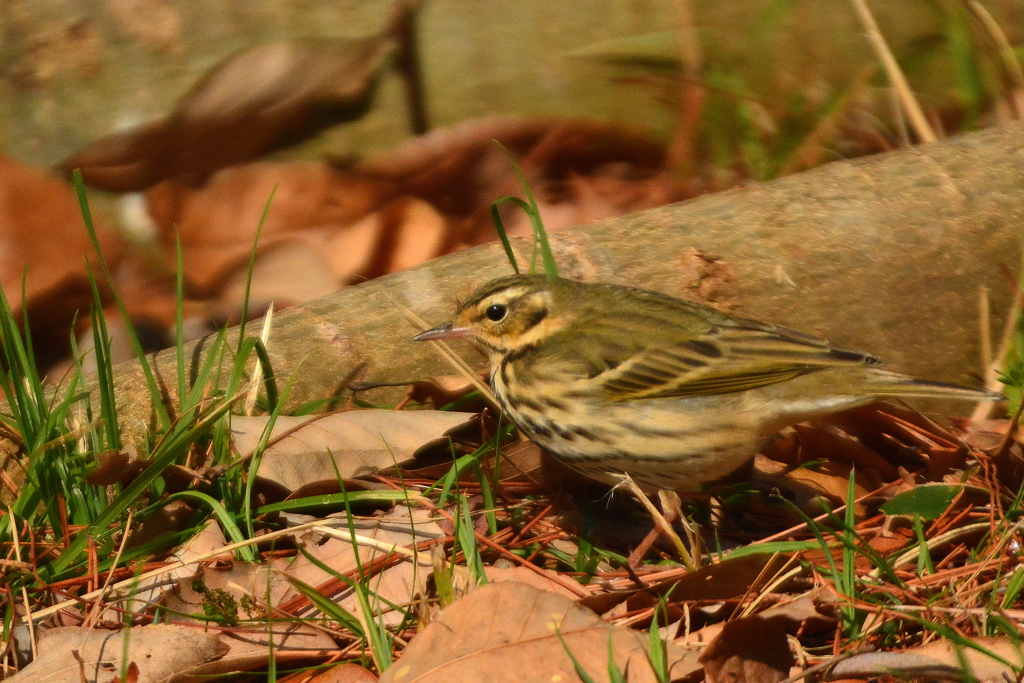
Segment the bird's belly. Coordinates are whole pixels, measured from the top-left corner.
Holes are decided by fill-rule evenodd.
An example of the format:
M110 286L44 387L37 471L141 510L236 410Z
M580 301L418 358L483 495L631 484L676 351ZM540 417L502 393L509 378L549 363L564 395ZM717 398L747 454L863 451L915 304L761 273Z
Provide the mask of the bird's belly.
M766 433L760 414L747 408L740 395L663 399L623 402L600 400L582 401L571 396L546 394L535 389L527 396L511 393L499 378L493 378L495 393L506 413L525 434L570 467L592 478L611 484L620 483L622 473L628 473L644 489L698 490L701 484L727 475L751 459L774 431Z

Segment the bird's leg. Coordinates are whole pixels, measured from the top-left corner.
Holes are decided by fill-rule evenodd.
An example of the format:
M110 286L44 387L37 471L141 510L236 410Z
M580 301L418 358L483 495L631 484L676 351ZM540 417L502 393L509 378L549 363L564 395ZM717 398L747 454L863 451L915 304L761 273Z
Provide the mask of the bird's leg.
M638 568L642 563L643 559L654 543L663 534L659 524L655 523L651 530L641 542L628 556L627 561L628 565L632 568ZM663 516L664 520L669 524L673 524L678 519L676 512L672 510L668 510Z
M659 500L663 509L672 517L668 520L644 492L640 489L628 474L622 474L622 485L631 491L652 517L656 525L641 544L629 557L629 564L638 563L659 535L664 534L674 545L684 566L691 571L699 567L700 553L699 536L687 525L687 532L693 553L689 550L672 527L672 522L682 517L680 501L678 495L670 491L659 491ZM694 556L698 557L696 562Z

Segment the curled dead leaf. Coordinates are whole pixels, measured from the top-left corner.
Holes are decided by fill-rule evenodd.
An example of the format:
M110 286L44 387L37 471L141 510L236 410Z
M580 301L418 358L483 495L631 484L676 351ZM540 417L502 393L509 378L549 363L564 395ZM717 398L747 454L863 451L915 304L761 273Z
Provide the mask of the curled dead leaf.
M130 458L129 454L123 451L115 450L109 450L97 454L98 466L87 474L85 478L88 483L95 486L106 486L122 481L125 473L125 469L129 462Z
M827 681L845 678L871 678L896 674L900 676L928 680L961 680L988 683L1016 680L1024 661L1019 644L1009 637L982 637L971 640L972 647L961 646L947 640L937 640L921 646L898 652L872 652L852 656L836 664L828 674ZM971 671L963 671L964 663Z
M410 399L417 403L429 403L436 409L440 409L460 399L477 390L474 384L462 375L445 375L414 382L411 387L409 393Z
M317 416L296 417L282 416L276 420L269 444L260 461L258 476L292 490L317 481L365 475L396 464L407 463L419 449L445 436L448 432L477 418L467 413L433 411L358 410ZM236 449L247 458L256 446L267 424L267 417L235 417L232 422L232 433Z
M364 39L328 38L260 44L236 53L215 66L179 102L174 112L164 119L99 139L61 162L60 168L67 173L79 168L87 185L123 192L141 191L165 179L180 178L199 184L218 169L259 156L336 124L360 118L368 110L380 70L395 45L387 33Z

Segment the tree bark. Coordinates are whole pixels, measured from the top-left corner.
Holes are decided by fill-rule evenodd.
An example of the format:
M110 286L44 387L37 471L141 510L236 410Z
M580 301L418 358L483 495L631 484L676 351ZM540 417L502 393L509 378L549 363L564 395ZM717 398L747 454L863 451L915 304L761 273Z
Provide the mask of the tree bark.
M563 276L628 284L723 305L736 314L784 324L881 357L888 367L930 379L962 382L982 371L979 353L979 288L988 287L992 301L992 334L997 340L1011 304L1020 257L1020 228L1024 211L1024 125L1010 125L883 155L832 164L782 179L580 227L550 237ZM268 347L279 384L296 377L287 401L292 406L336 394L346 395L349 385L402 383L453 371L428 345L409 341L416 331L392 302L393 296L432 325L448 319L459 299L490 278L511 272L500 245L492 244L443 257L413 269L368 282L276 314ZM123 427L129 431L151 422L152 406L138 363L128 362L114 370ZM154 355L153 365L171 397L176 384L175 353L170 349ZM359 394L369 401L393 402L404 390L392 386ZM465 346L463 355L482 368L482 356ZM189 349L190 376L199 355Z

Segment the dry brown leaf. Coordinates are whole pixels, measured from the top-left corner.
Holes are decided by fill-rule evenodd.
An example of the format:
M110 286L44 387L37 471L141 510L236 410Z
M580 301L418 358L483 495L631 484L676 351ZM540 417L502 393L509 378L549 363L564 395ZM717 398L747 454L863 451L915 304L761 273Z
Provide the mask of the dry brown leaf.
M401 192L427 201L458 227L450 238L451 243L478 244L496 239L489 208L495 197L520 193L519 182L503 153L492 143L496 139L518 159L537 199L546 228L551 231L670 202L682 198L678 184L662 172L665 155L664 145L644 130L619 124L582 119L494 116L469 121L410 140L398 148L355 167L371 176L391 179L401 188ZM529 220L520 212L504 206L502 213L508 235L531 235Z
M418 683L458 681L462 683L547 683L553 680L575 680L577 675L566 650L570 651L582 667L598 682L607 681L609 647L617 665L631 683L657 680L645 653L646 634L605 623L593 612L560 595L515 582L482 585L447 608L409 643L403 654L381 677L382 683ZM673 645L667 645L671 679L676 680L699 669L695 655Z
M939 480L953 468L962 469L965 465L967 450L956 435L914 410L885 403L878 403L831 416L825 421L840 427L847 433L856 437L872 450L895 462L899 462L905 452L917 452L925 459L928 479Z
M407 269L445 253L445 247L449 246L449 226L445 217L428 202L412 197L403 197L386 206L381 213L381 219L384 224L382 232L384 243L376 245L376 250L387 257L378 260L370 274L394 272ZM341 272L346 282L352 283L359 272L347 273Z
M410 608L416 599L426 594L430 567L420 563L425 562L428 554L424 553L421 560L405 559L385 569L374 576L368 586L368 598L371 609L382 614L375 617L378 622L390 627L396 627L408 618L405 612L391 608L391 604L403 608ZM347 591L337 596L336 603L351 614L359 615L362 609L358 597L351 591Z
M554 462L553 468L559 465L532 442L520 441L502 447L498 461L498 478L502 481L532 481L542 484L558 483L562 478L550 476L547 471L549 462ZM423 459L429 462L433 461L437 463L402 470L388 469L381 473L392 476L401 473L404 477L422 479L439 479L451 470L451 456L449 451L445 453L423 453ZM483 456L480 463L486 472L493 470L495 460L493 450ZM470 482L478 482L477 473L466 467L460 474L459 481Z
M705 647L715 640L724 628L725 622L715 622L689 633L685 633L674 640L676 644L694 649L701 649Z
M475 385L462 375L445 375L415 382L411 385L409 396L412 401L418 403L431 403L435 409L440 409L477 390Z
M82 683L83 667L88 681L109 682L131 661L140 668L140 680L152 682L169 681L175 676L191 674L207 663L218 660L228 652L229 647L217 632L209 632L186 626L160 624L135 627L114 631L66 627L60 627L41 632L37 649L38 657L23 669L5 680L17 683ZM81 666L74 656L74 651L84 661Z
M322 480L304 485L291 491L284 500L294 500L302 498L329 495L344 492L394 490L391 486L381 482L364 479L344 479L340 481L335 480ZM365 506L371 509L381 506L388 508L392 507L392 502L382 501L353 501L353 506L358 510L363 511Z
M914 648L898 652L875 652L856 655L840 662L829 672L828 681L843 678L869 678L894 675L904 678L936 680L973 680L983 683L1014 681L1018 678L1018 672L1024 665L1024 655L1019 644L1007 637L982 637L971 640L980 648L1010 663L1011 667L984 653L972 648L957 648L948 640L939 640ZM960 656L964 657L971 670L968 677L961 669Z
M835 611L834 602L822 601L820 589L816 589L792 599L782 601L757 614L763 620L778 619L790 633L817 633L834 631L838 618L828 615ZM683 646L707 646L715 640L728 622L715 622L696 630L679 636L674 642Z
M149 207L158 225L166 268L174 268L177 238L180 233L187 280L194 293L218 297L226 308L238 307L249 279L248 262L262 215L272 191L275 195L262 227L250 298L256 302L275 301L278 307L315 298L347 285L418 264L452 250L448 220L426 201L412 197L396 197L389 182L333 170L324 165L258 163L221 170L203 188L193 189L180 183L164 182L148 192Z
M515 582L527 584L544 591L557 593L571 600L576 600L578 595L559 583L553 578L547 578L548 571L538 572L522 566L506 567L485 566L485 573L489 582L495 583L508 582Z
M252 671L265 671L272 655L278 666L286 665L295 662L307 662L311 660L321 660L336 652L336 645L332 639L321 631L300 623L274 621L273 625L273 654L269 648L270 632L264 621L258 625L234 628L223 632L222 639L231 649L220 658L190 672L194 680L208 680L220 676Z
M17 313L22 302L22 277L26 277L25 293L38 362L44 367L66 354L71 323L77 313L90 310L91 292L86 265L87 257L96 268L95 256L75 195L66 183L38 169L26 166L0 154L0 245L3 257L0 261L0 285ZM107 228L101 217L95 216L95 225L104 257L114 268L120 260L123 245L117 234Z
M133 526L130 530L130 536L129 540L132 545L140 545L159 537L183 530L191 526L197 506L195 501L183 500L179 499L170 502L162 506L150 515L141 523Z
M449 250L446 239L448 230L445 219L425 202L411 198L399 198L383 206L380 210L353 224L327 222L301 232L295 231L261 238L261 247L250 278L248 264L253 238L246 239L250 226L241 226L232 242L212 243L205 234L200 245L191 240L184 255L189 265L199 264L199 272L189 272L190 282L199 286L213 286L197 280L207 274L216 285L220 306L228 318L238 318L237 311L248 287L250 301L262 305L272 301L279 308L324 296L341 287L419 264ZM172 258L173 254L165 249L165 257Z
M787 562L787 558L774 556L766 553L745 556L733 559L727 558L720 562L702 567L666 584L663 590L657 590L658 595L666 591L670 601L691 600L722 600L741 597L748 592L759 592Z
M1013 490L1019 490L1024 481L1024 449L1021 442L1021 429L1020 425L1006 449L1001 448L1011 428L1011 419L973 421L964 419L954 421L962 435L965 443L970 447L992 455L999 480Z
M270 445L261 459L258 476L292 490L313 482L365 475L393 465L406 463L415 456L416 451L442 438L450 431L476 418L466 413L427 411L358 410L313 417L279 417L274 424ZM235 417L232 421L232 431L236 450L245 456L250 456L267 424L267 417ZM291 430L295 430L278 440L273 440Z
M1000 446L1011 428L1012 421L1006 418L1000 419L972 420L965 418L951 420L962 434L964 442L971 447L984 451L991 451ZM1019 426L1013 438L1019 442L1021 436L1021 428Z
M816 515L821 514L821 506L819 501L823 498L828 502L842 504L846 499L851 467L845 464L827 461L819 464L813 469L807 468L789 469L774 460L759 455L755 457L751 481L754 486L762 490L781 489L786 497L806 513ZM879 484L872 482L863 470L854 470L856 495L858 498L877 488ZM859 517L863 517L866 509L863 503L859 503L855 510Z
M527 175L564 182L573 176L598 174L637 178L652 177L664 167L664 146L643 129L615 123L583 119L492 116L467 121L411 139L395 149L360 164L357 168L369 174L400 181L405 193L424 199L448 215L470 217L518 184L504 155L493 143L495 139L518 158Z
M217 173L202 187L196 188L178 181L168 181L153 187L146 195L149 212L156 223L167 267L174 269L176 236L180 234L187 280L197 293L213 294L237 271L245 268L259 228L261 253L268 252L282 242L299 240L321 251L331 270L339 271L335 261L343 255L353 259L351 273L361 273L360 268L376 241L380 226L360 223L386 203L395 194L390 182L334 170L322 164L257 162L225 169ZM260 229L261 218L272 193L274 198ZM342 236L347 236L353 243L345 243Z
M130 458L128 452L117 450L109 450L96 454L97 467L89 472L85 478L88 483L95 486L106 486L123 481Z
M266 666L271 656L270 641L273 640L273 657L279 662L300 660L323 655L337 648L334 640L322 631L304 623L274 621L269 628L266 622L260 622L224 631L224 639L230 646L230 650L215 664L207 665L204 674L223 673L261 669Z
M757 615L764 619L780 619L792 633L803 632L818 632L834 630L837 621L833 602L827 602L822 599L823 590L819 588L790 599L778 603Z
M247 292L251 309L266 309L272 301L276 310L324 296L337 290L342 284L325 258L322 242L313 235L299 234L278 242L272 247L261 251L250 273L248 265L234 270L220 288L215 306L215 314L222 320L236 321L241 319L241 302L245 301Z
M648 588L632 592L598 593L580 600L581 604L603 614L616 607L625 612L633 612L654 607L662 596L671 602L694 600L729 600L761 591L786 564L786 558L765 553L726 559L663 581Z
M642 131L616 124L578 119L491 118L470 122L422 136L377 159L356 165L253 163L217 171L200 187L177 179L161 183L147 192L148 209L158 227L166 268L174 268L176 235L181 235L187 282L195 295L219 298L222 317L234 320L248 276L247 265L257 227L273 188L278 187L261 232L253 301L276 301L279 307L314 298L342 286L404 269L465 246L495 240L489 205L498 196L520 192L518 177L492 139L500 140L516 156L533 184L548 231L665 203L675 198L672 181L659 170L664 157L663 145ZM521 211L502 208L509 235L531 234L532 227Z
M838 429L799 424L793 426L800 439L801 460L805 462L820 459L826 459L853 465L860 469L869 469L878 471L886 480L897 478L897 468L876 452L848 434Z
M394 45L388 33L364 39L326 38L277 42L257 45L234 54L215 66L186 94L167 118L99 139L63 161L61 167L68 173L79 167L85 181L92 186L115 191L141 191L165 179L182 178L193 183L204 181L210 174L229 165L250 160L340 122L358 120L369 107L380 71Z
M115 678L112 683L139 683L140 677L140 670L138 666L135 662L131 662L124 670L124 676Z
M306 683L374 683L379 679L376 675L364 668L354 663L346 662L322 671L306 681Z
M784 621L781 617L766 619L760 616L739 618L726 622L718 635L700 655L700 661L704 666L707 683L778 683L787 678L794 659L790 651Z

